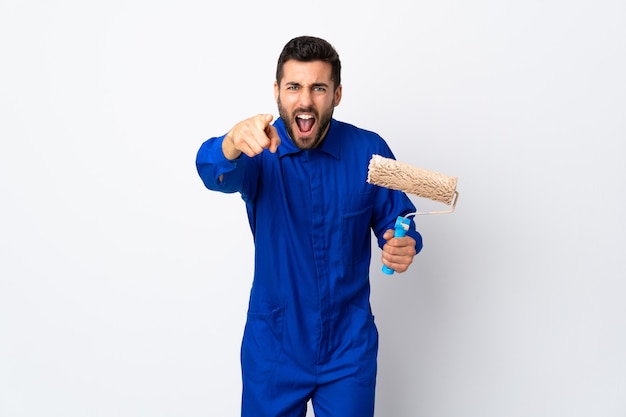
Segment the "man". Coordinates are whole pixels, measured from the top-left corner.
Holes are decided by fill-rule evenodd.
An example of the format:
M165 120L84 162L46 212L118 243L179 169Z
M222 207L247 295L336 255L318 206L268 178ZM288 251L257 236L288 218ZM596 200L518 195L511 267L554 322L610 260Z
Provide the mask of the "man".
M382 251L382 263L399 272L405 272L422 246L421 237L413 225L405 237L394 239L392 230L397 216L414 212L415 208L406 194L366 183L368 163L373 153L392 158L392 152L379 135L333 119L334 108L340 103L342 95L340 59L334 48L323 39L305 36L292 39L285 46L278 60L274 92L280 116L272 125L272 115L260 114L239 122L226 135L206 140L199 149L196 162L199 175L208 189L229 193L239 192L245 202L255 245L255 269L241 351L243 387L242 417L304 417L309 398L317 417L373 417L378 337L370 307L369 269L371 254L371 230L375 234Z

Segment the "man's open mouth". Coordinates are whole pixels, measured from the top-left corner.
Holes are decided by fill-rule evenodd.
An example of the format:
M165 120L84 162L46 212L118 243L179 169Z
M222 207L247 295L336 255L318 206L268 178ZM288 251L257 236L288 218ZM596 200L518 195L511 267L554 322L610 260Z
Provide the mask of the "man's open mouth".
M302 133L309 133L312 129L314 125L316 120L314 116L310 114L300 114L302 115L297 115L295 119L299 130Z

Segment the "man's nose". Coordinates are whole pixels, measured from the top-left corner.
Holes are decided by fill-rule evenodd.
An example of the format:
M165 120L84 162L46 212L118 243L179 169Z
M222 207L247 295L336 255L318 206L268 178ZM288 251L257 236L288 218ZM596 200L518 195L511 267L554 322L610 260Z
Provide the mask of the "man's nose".
M299 96L299 105L302 107L309 107L312 103L312 94L310 90L305 88L303 88Z

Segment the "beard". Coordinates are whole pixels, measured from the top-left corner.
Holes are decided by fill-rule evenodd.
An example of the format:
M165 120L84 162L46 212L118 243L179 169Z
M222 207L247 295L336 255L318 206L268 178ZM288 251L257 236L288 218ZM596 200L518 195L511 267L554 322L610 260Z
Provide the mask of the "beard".
M288 134L292 142L301 150L313 149L319 146L324 139L331 121L334 111L335 100L334 100L329 110L321 114L311 108L298 108L290 115L284 107L283 107L279 96L277 100L279 115L283 121ZM315 115L316 125L315 131L312 140L308 138L303 138L296 136L293 126L297 126L295 114L300 112L311 113Z

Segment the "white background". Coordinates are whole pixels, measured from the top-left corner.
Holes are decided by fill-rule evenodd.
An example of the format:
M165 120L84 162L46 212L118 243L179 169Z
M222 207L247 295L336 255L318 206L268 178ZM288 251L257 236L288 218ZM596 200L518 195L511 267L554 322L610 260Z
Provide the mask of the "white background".
M205 190L193 165L198 146L207 138L225 133L236 121L260 112L276 113L272 87L276 60L283 45L295 35L322 35L336 46L343 61L344 97L335 117L381 133L401 161L459 177L459 202L455 214L417 219L426 245L408 273L382 276L377 250L372 263L372 303L380 333L377 415L383 417L624 417L626 413L626 197L626 4L623 0L461 1L262 2L158 1L22 1L0 0L0 417L40 417L237 416L240 410L239 348L252 272L253 248L241 198Z

